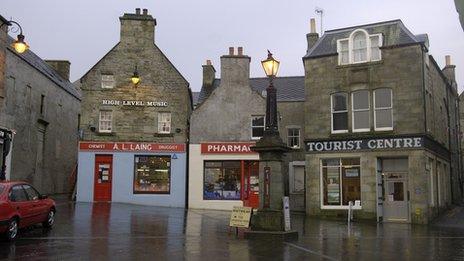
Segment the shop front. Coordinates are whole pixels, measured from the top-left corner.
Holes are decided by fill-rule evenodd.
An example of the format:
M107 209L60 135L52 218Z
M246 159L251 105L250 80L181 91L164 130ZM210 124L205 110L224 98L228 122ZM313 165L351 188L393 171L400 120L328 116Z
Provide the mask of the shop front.
M77 202L117 202L172 207L185 207L185 189L186 157L185 144L167 144L140 142L80 142L79 147L78 184Z
M337 140L313 140L306 143L307 154L306 158L309 172L308 179L309 187L307 212L311 215L345 217L351 204L356 218L377 220L379 222L427 223L436 216L436 209L446 207L450 202L451 198L449 194L449 162L446 158L446 152L441 146L424 136L409 136L405 137L372 138ZM438 177L435 173L440 173Z
M259 155L249 149L255 143L229 142L227 143L212 143L190 144L190 151L189 176L189 208L208 209L230 210L235 206L247 206L255 208L259 208Z

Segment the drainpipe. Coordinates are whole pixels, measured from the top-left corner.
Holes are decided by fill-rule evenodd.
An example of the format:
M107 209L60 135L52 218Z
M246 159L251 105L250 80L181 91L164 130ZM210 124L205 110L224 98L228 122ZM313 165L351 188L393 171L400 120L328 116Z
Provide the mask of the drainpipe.
M424 134L428 135L427 134L427 118L426 101L426 97L425 74L425 63L424 56L425 50L424 52L424 47L421 47L422 59L422 89L423 103L424 121ZM427 54L427 59L429 58Z

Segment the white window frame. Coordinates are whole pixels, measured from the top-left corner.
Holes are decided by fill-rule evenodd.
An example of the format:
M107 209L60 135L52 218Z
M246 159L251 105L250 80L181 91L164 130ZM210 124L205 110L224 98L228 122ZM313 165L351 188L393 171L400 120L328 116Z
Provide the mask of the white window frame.
M104 89L110 89L114 88L115 84L115 79L113 74L101 74L101 88ZM108 76L112 76L112 81L104 80L104 77L110 77ZM106 83L110 83L108 82L112 82L112 85L107 84L109 85L103 84Z
M158 126L158 133L161 134L169 134L171 133L172 125L172 117L171 112L158 112L158 120L157 118ZM164 123L168 123L168 126L164 126L163 125ZM166 127L169 129L167 130L163 130L164 127ZM169 116L167 117L162 117L164 116Z
M301 140L301 128L297 126L287 126L287 146L293 149L300 149L301 145L300 138ZM298 138L298 146L292 147L290 147L289 140L291 138ZM288 135L290 129L294 129L298 130L298 136L292 136Z
M251 140L258 140L262 138L262 135L261 137L257 137L253 136L253 128L263 128L263 132L264 134L266 124L266 120L265 115L261 115L257 114L259 115L251 115L250 122L250 134ZM263 117L263 126L253 126L253 118L256 117Z
M343 197L342 174L341 170L343 165L341 164L341 160L344 158L359 158L360 160L360 166L359 164L360 173L359 171L360 185L362 186L363 179L361 165L361 155L355 154L344 157L321 158L319 163L320 167L319 175L320 183L320 191L319 195L320 199L320 205L321 209L336 210L344 210L349 209L349 205L342 205ZM340 205L324 205L324 197L323 192L324 194L323 170L323 166L322 161L324 160L328 160L331 159L338 159L340 163L339 167L340 169L339 173L340 181ZM360 193L360 199L361 205L359 206L352 206L352 209L359 210L363 209L362 208L362 204L363 200L362 197L362 193ZM348 166L359 166L357 165L345 165Z
M377 131L389 131L393 130L394 124L393 104L393 90L390 88L378 88L373 91L373 98L374 122L374 130ZM386 89L390 90L391 106L389 107L385 107L377 108L375 102L376 98L375 100L376 91L382 89ZM377 110L384 110L386 109L390 109L392 117L391 116L392 121L391 123L391 127L377 127L377 120L376 122L377 116Z
M99 132L102 133L111 133L113 129L112 129L113 111L109 110L100 110L99 115ZM102 113L105 112L109 112L110 118L110 120L103 120L102 117ZM109 122L110 129L102 129L102 122L106 122L107 123Z
M351 105L352 113L351 111L352 119L352 128L353 132L369 132L370 130L371 123L370 120L370 94L368 90L361 89L363 90L357 90L352 92L351 95ZM367 92L368 105L367 109L355 109L354 106L354 95L356 92L360 92L363 91ZM367 111L368 113L368 122L369 128L364 128L356 129L355 126L355 112L364 112L362 111Z
M336 92L338 93L333 93L330 95L331 105L330 103L331 117L331 133L334 134L344 133L348 133L349 126L348 125L346 130L334 130L334 124L333 117L334 113L346 113L348 118L349 115L348 108L348 93L344 92ZM347 104L346 109L347 110L334 112L333 103L333 96L337 94L345 94L346 96L346 102ZM347 126L348 124L348 119L347 120Z
M372 34L370 35L366 30L362 29L357 29L352 32L348 38L340 39L337 40L338 65L357 64L369 62L373 62L382 60L382 53L380 49L379 55L379 59L377 60L372 60L371 53L371 49L372 47L371 42L371 38L379 36L378 37L379 41L378 44L379 50L383 45L383 35L380 33L376 34ZM353 41L354 35L359 32L363 32L365 34L366 38L366 46L367 50L366 59L367 60L363 61L354 62L353 45ZM342 63L341 61L341 57L340 53L341 49L341 42L345 41L348 40L348 52L349 62L347 63Z

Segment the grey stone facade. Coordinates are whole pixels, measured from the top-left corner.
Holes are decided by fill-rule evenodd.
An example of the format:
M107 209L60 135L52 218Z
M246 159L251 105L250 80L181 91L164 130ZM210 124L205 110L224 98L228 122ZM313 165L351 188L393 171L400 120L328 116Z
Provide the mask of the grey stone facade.
M5 72L5 77L0 86L0 127L11 131L14 135L10 155L11 159L7 166L7 178L14 180L23 180L31 183L43 193L68 193L70 184L69 179L77 163L78 119L80 108L80 95L68 80L62 77L43 60L30 51L18 55L9 45L14 40L4 34L1 39L2 51L0 58L5 57L5 63L0 63Z
M121 36L119 42L78 81L83 94L81 125L82 140L89 141L147 141L163 143L187 143L189 118L192 106L189 84L154 42L156 20L144 10L142 15L139 9L136 14L125 14L120 18L121 26ZM112 131L108 133L99 132L99 110L107 110L112 111ZM158 116L159 112L171 112L171 133L163 134L158 133ZM141 106L108 105L103 103L103 100L128 101L141 101L145 104ZM102 75L111 75L114 79L114 86L110 88L102 88ZM130 80L136 66L141 79L140 83L136 87ZM167 106L147 106L147 102L166 102Z
M380 174L379 162L386 158L408 158L408 222L417 223L427 223L452 202L452 196L456 201L462 197L460 189L460 166L458 152L458 117L456 109L456 90L428 52L428 40L426 35L414 35L398 20L328 31L314 44L309 44L307 55L303 58L306 78L305 127L304 140L335 140L366 139L380 137L397 137L411 135L422 135L428 137L434 144L433 149L407 150L394 149L327 152L323 153L310 153L306 155L307 185L307 213L311 215L327 216L346 215L347 206L331 209L322 205L321 159L351 157L360 158L361 200L362 209L355 212L358 217L372 219L382 217L377 192L384 185L376 180ZM362 29L369 35L382 34L381 60L377 61L340 65L337 47L337 40L346 39L357 29ZM374 124L373 91L379 88L388 88L392 90L393 118L393 130L375 131ZM351 94L357 90L369 90L370 103L369 112L370 124L368 132L353 132ZM334 133L331 129L331 95L338 92L348 93L347 133ZM431 191L431 187L436 185L437 179L436 174L438 170L442 178L439 198L441 202L437 202L435 191Z

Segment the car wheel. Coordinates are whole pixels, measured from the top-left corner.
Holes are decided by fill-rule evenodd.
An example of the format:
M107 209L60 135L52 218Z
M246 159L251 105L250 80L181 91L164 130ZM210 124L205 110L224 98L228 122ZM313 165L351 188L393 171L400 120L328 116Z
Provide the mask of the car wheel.
M47 216L47 220L42 223L43 227L50 228L54 225L55 219L55 212L54 210L50 210Z
M19 227L18 226L18 220L14 218L10 220L8 224L8 228L6 232L6 238L8 241L12 241L16 239L18 234Z

